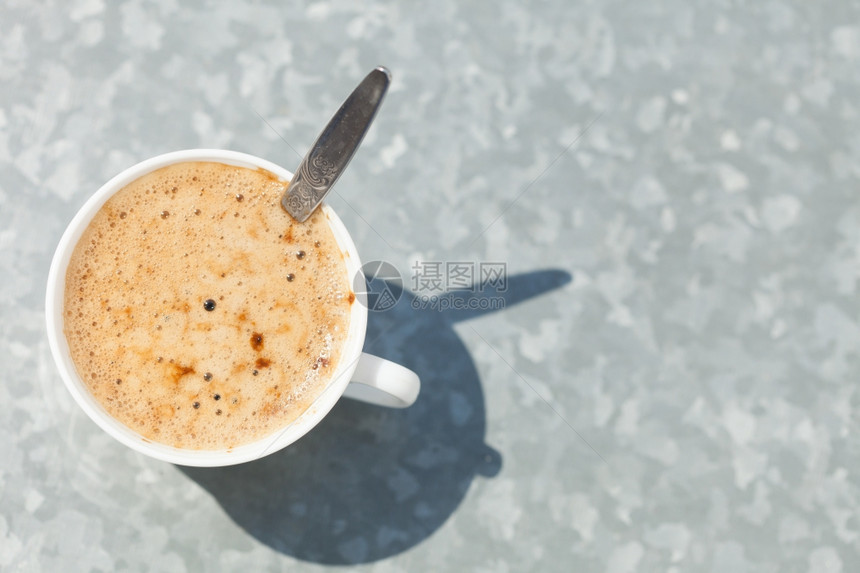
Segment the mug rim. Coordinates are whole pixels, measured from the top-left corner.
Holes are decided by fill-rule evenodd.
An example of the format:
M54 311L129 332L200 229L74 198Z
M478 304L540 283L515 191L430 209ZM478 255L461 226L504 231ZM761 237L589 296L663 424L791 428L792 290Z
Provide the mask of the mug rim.
M109 414L88 390L78 374L70 354L64 330L63 309L67 269L74 249L92 219L110 197L133 181L153 171L173 164L192 161L215 162L242 167L262 168L288 183L292 177L291 172L265 159L241 152L217 149L187 149L158 155L126 168L103 185L85 201L66 228L55 251L48 276L46 292L46 324L50 349L62 379L75 401L96 424L121 443L150 457L179 465L207 467L232 465L258 459L287 447L313 428L332 408L345 391L361 355L366 333L367 308L357 300L351 305L349 326L335 373L321 394L291 423L251 443L219 450L201 450L178 448L145 438ZM331 207L324 203L320 206L343 254L349 288L352 289L352 279L361 268L358 252L344 224Z

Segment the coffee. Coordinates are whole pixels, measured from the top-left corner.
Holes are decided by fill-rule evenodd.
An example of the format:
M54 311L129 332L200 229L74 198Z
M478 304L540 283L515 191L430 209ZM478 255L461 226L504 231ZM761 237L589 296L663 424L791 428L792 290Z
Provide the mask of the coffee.
M292 219L278 204L286 184L268 172L212 162L186 162L165 167L139 178L112 196L93 218L75 248L67 271L64 304L64 330L78 375L109 414L148 440L188 449L222 450L249 443L281 429L297 418L325 388L335 372L347 333L354 299L341 250L321 209L302 224Z

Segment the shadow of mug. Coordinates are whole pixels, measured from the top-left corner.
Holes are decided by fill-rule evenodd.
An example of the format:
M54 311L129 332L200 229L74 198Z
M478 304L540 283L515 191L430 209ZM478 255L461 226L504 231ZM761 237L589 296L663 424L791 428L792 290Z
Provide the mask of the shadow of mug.
M388 283L398 301L388 312L370 312L365 350L413 369L423 382L417 403L404 410L387 409L343 398L312 431L286 449L256 461L236 466L217 468L177 467L211 494L237 524L266 545L298 559L326 564L353 564L377 561L411 548L432 534L450 517L462 501L475 475L491 477L501 471L501 455L485 443L486 418L482 386L472 358L453 328L454 323L487 314L489 305L502 309L569 283L572 276L561 270L545 270L508 277L505 292L452 291L444 295L445 303L435 308L420 304L420 298L394 284ZM489 297L496 298L496 305L484 304Z

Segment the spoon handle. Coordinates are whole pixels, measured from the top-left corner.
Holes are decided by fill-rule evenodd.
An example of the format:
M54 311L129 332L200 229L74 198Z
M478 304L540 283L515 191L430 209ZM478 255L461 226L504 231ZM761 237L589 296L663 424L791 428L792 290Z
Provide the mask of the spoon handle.
M304 222L318 206L348 165L368 130L381 104L390 82L390 72L385 68L380 66L371 71L349 96L319 136L309 151L302 160L281 200L282 207L299 222Z

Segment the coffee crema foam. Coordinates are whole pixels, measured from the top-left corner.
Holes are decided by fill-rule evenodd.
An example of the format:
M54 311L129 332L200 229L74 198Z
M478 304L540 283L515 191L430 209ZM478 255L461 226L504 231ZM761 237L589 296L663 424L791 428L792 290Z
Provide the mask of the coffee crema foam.
M269 172L210 162L188 162L168 166L141 177L112 196L94 217L76 246L67 271L64 306L64 330L78 374L109 414L147 439L180 448L212 450L228 449L260 439L293 422L323 391L336 370L348 329L354 295L350 290L344 257L320 208L304 223L295 222L279 205L286 184Z

